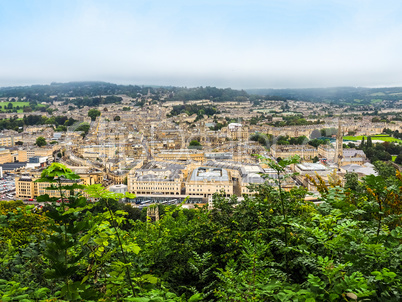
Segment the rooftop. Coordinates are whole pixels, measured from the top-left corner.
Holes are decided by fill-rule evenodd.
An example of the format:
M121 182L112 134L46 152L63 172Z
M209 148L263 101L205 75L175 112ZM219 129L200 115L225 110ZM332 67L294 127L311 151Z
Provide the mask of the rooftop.
M18 169L26 166L27 164L27 162L17 162L13 163L5 163L0 165L2 167L3 171L12 170Z
M227 171L227 170L219 168L203 167L199 167L194 170L193 171L190 178L190 181L205 181L203 180L212 181L229 181L229 175Z
M362 166L355 164L351 164L343 166L341 167L347 172L353 172L365 175L378 175L378 173L374 170L374 166L372 164L368 163L366 163L366 164Z
M297 164L297 166L300 170L307 171L324 171L328 170L325 166L319 163L303 163L301 164Z

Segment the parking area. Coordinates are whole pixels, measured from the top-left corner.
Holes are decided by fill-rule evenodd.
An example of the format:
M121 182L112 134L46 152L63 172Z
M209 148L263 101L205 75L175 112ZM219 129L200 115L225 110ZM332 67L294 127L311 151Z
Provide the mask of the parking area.
M0 178L0 196L1 200L15 200L15 183L14 176L10 175L4 175L4 177L2 178Z

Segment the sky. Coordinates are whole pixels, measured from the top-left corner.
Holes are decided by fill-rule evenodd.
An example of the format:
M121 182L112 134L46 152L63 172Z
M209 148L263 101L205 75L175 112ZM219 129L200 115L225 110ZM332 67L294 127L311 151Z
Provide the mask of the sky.
M119 84L229 87L238 89L257 88L293 88L351 86L375 87L390 86L402 86L402 1L340 0L232 0L228 1L212 0L108 0L0 0L0 87L75 81L105 81Z

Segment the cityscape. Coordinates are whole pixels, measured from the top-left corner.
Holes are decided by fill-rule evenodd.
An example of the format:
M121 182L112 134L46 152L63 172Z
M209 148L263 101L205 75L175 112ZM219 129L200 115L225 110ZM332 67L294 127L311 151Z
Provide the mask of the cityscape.
M164 1L158 0L0 1L0 301L41 302L87 301L92 302L346 302L402 302L402 56L402 1L289 0L222 0Z
M0 155L2 173L7 177L14 177L15 185L5 187L3 198L31 201L44 194L48 184L35 182L47 166L54 162L63 164L79 175L83 184L101 184L110 189L132 193L137 197L130 201L134 207L142 202L153 203L173 201L179 203L185 200L189 205L207 203L214 193L222 193L227 197L235 195L241 198L256 193L249 189L249 185L265 183L261 174L276 176L264 160L258 159L257 154L275 161L294 156L300 157L300 162L288 168L290 172L298 172L296 176L286 180L286 188L290 189L295 185L304 187L318 199L319 195L310 178L318 176L328 184L334 172L344 185L346 173L357 173L359 178L371 175L378 175L374 161L390 162L397 167L402 161L400 140L402 101L394 100L371 99L369 104L334 105L327 102L310 102L287 99L281 96L257 95L231 89L232 98L225 96L225 90L211 87L191 89L135 87L136 93L102 95L94 97L83 95L71 97L84 87L93 94L97 89L106 90L117 85L106 83L76 83L43 86L39 88L43 91L72 89L68 93L53 95L43 92L32 96L33 87L21 88L17 94L26 96L13 95L13 90L3 90L1 117L9 123L3 125ZM220 96L209 99L202 98L210 92ZM371 149L366 146L370 140Z

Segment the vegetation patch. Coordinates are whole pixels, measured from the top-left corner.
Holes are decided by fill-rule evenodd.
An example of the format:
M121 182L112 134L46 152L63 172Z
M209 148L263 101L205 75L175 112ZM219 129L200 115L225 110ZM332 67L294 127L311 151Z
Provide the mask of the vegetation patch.
M380 140L386 142L395 142L402 143L402 140L397 138L391 137L387 135L382 135L381 134L377 135L371 136L373 140ZM367 139L367 136L344 136L343 139L346 140L355 141L365 139Z
M0 112L6 112L9 110L17 109L18 114L19 113L23 112L23 107L27 107L29 106L29 102L20 102L16 101L18 102L0 102Z
M287 173L286 167L299 161L299 156L277 162L259 156L259 160L278 173L278 177L270 183L249 185L255 197L245 196L241 203L236 197L226 198L219 193L213 194L211 210L206 206L186 209L181 206L149 205L142 210L119 202L122 198L136 198L131 194L111 193L99 184L83 185L79 176L63 165L56 163L44 170L37 181L48 187L47 194L37 197L37 201L47 204L43 208L31 206L26 207L20 202L0 202L0 301L170 301L174 302L229 301L298 301L302 302L347 301L402 301L402 252L400 245L402 238L401 218L402 176L392 165L379 162L374 163L378 176L371 175L359 180L357 173L347 173L345 186L334 172L327 183L318 175L308 180L318 189L322 203L319 207L305 200L307 192L304 188L295 187L288 191L282 188L283 180L296 175ZM153 221L149 213L158 210L159 221ZM95 201L90 201L83 194Z

